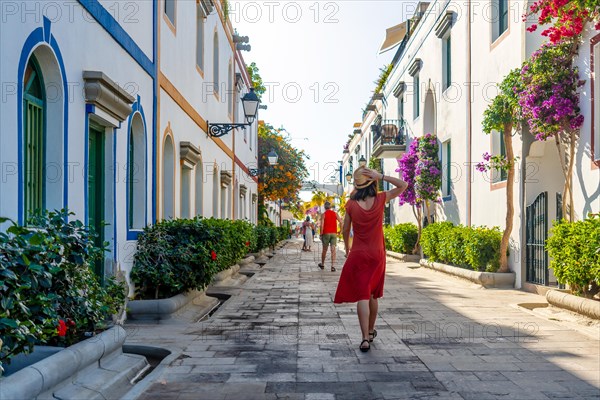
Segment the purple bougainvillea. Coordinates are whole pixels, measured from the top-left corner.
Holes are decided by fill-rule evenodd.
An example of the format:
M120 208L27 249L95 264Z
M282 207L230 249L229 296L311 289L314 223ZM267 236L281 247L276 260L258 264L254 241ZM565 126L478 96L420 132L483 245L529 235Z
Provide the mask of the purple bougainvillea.
M401 195L399 199L400 205L407 204L416 206L420 206L424 200L440 202L439 191L441 184L441 167L438 155L439 148L436 135L431 134L427 134L422 137L416 139L411 143L407 152L398 161L399 168L395 171L401 173L402 179L408 183L408 188Z
M418 150L418 140L413 140L410 145L408 150L398 161L398 169L395 171L401 173L401 177L408 185L407 189L399 196L399 204L402 205L407 204L415 206L420 206L420 202L417 203L415 189L415 171L418 158L417 152Z
M521 77L524 89L516 93L519 99L519 104L532 134L539 140L545 140L565 131L581 129L584 119L580 112L579 101L579 88L585 83L579 79L578 70L573 64L573 58L569 44L545 44L531 56L530 60L524 64L521 70Z

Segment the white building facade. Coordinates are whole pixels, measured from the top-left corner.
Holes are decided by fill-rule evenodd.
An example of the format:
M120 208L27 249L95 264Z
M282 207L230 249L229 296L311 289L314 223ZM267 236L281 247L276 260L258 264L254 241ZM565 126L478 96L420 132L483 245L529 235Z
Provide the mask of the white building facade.
M163 0L143 2L111 2L104 0L81 0L77 2L13 2L2 5L0 70L3 98L0 111L0 163L3 177L0 183L0 215L23 224L34 210L67 208L75 214L73 218L94 226L109 246L104 261L97 269L99 275L112 275L121 269L127 275L131 268L138 235L145 226L163 218L206 217L256 219L256 180L248 175L248 169L256 165L257 123L219 138L208 135L207 121L218 123L245 122L240 100L251 86L242 55L233 42L233 28L223 12L221 2Z
M428 133L436 134L439 142L443 177L440 192L443 201L436 209L435 220L448 220L457 224L495 226L504 227L506 210L506 176L498 172L482 173L474 169L484 153L503 154L504 144L500 133L485 134L482 129L483 113L497 93L496 85L513 69L519 67L544 41L541 35L525 31L532 22L523 22L521 17L527 9L528 1L493 0L489 2L436 1L418 4L413 18L389 29L382 50L394 49L393 69L382 91L383 96L374 95L364 116L360 132L353 139L344 157L344 172L357 167L356 159L361 156L382 158L385 174L394 174L400 157L412 139ZM534 265L547 265L547 253L533 248L533 241L544 241L553 221L560 217L561 197L564 183L555 144L551 142L538 142L526 131L513 136L513 149L518 158L514 196L515 211L509 261L511 269L516 272L518 288L530 284L556 285L552 271L533 270ZM597 212L600 208L600 151L599 107L591 94L600 90L593 76L598 67L590 56L599 51L600 37L592 26L587 26L577 62L581 79L586 81L581 94L581 110L585 118L578 144L574 177L574 209L577 220L585 218L589 212ZM416 222L411 207L393 202L388 213L388 223Z

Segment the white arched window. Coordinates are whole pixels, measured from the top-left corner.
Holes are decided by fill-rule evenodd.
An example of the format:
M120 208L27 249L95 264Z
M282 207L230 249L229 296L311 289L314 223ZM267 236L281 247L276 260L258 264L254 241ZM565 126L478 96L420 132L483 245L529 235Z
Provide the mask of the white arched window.
M128 140L127 171L128 229L142 229L145 225L146 180L145 133L144 123L140 113L137 113L132 117Z
M215 93L218 94L219 92L219 46L217 33L215 32L214 36L213 45L213 88Z
M174 217L174 192L175 188L174 181L175 168L174 163L174 145L170 136L167 136L164 146L163 155L163 164L162 168L163 176L163 219L170 219Z

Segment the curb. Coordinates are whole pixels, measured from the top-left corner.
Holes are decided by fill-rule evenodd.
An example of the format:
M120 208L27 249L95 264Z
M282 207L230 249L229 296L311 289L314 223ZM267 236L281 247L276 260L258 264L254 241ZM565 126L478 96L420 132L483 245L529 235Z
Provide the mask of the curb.
M122 346L126 338L126 332L122 327L116 326L96 336L68 347L61 351L19 371L5 378L0 379L0 399L33 399L44 393L54 396L50 391L54 390L63 382L74 382L81 381L82 374L93 374L93 368L102 368L103 364L109 362L122 354ZM147 364L146 359L140 356L136 369L141 368ZM104 384L109 385L105 394L111 394L111 383L119 383L119 381L112 382L108 380Z
M394 252L387 249L386 254L386 255L392 258L405 262L416 262L418 263L421 259L419 255L412 255Z
M497 273L473 271L440 263L429 261L425 259L421 259L419 262L421 266L462 278L480 285L485 288L514 288L515 280L515 272L503 273Z
M128 320L157 320L166 319L193 300L204 293L194 290L183 294L179 294L170 298L166 299L138 300L130 300L128 303Z
M590 318L600 320L600 302L590 299L580 297L567 293L556 290L549 290L546 294L546 300L554 306L572 311Z

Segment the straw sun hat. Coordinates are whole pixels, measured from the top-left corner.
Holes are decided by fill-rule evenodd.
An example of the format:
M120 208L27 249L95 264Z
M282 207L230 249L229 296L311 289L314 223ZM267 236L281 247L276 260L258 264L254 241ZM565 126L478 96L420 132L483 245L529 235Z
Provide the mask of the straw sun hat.
M367 168L361 166L355 170L353 175L354 181L354 187L357 189L362 189L368 187L374 180L371 179L367 176L363 174L363 171Z

